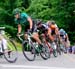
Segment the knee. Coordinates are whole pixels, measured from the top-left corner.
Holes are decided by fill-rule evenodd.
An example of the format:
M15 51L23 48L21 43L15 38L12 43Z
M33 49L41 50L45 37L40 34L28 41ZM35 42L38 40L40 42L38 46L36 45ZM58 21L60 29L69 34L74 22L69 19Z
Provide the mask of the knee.
M38 33L33 33L32 37L38 37L39 36Z

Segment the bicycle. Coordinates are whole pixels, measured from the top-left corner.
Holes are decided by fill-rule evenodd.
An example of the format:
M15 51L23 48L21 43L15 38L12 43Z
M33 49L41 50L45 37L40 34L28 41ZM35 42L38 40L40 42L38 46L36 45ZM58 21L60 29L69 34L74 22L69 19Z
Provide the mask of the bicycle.
M45 35L47 34L43 34L42 38L44 39L42 40L46 45L49 49L49 53L54 55L54 57L57 57L58 56L57 51L57 47L54 41L53 43L49 40L48 36ZM50 59L50 56L49 57Z
M26 32L28 33L28 38L26 39L24 39L21 37L25 35L23 34L22 33L19 37L18 35L19 40L22 42L22 51L25 58L29 61L34 61L36 56L36 55L40 54L43 59L46 60L48 59L49 55L50 54L46 51L48 51L47 47L43 44L43 46L40 50L39 47L40 47L38 43L32 38L32 34L30 32ZM38 50L39 48L39 52Z
M12 63L16 62L17 58L17 49L12 39L13 38L8 37L5 33L4 29L6 28L4 27L0 27L0 39L2 36L1 42L2 40L0 50L0 56L4 56L4 57L8 62ZM3 35L3 33L4 33L4 34Z

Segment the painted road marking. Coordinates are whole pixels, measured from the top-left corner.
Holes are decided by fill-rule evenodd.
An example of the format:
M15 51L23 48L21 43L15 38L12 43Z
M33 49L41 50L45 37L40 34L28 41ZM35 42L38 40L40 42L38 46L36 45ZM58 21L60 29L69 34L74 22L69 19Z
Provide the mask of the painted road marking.
M31 66L25 65L27 66L23 65L14 65L4 64L0 64L0 67L7 68L28 68L39 69L39 68L42 69L75 69L75 68L66 68L58 67L54 67L42 66Z

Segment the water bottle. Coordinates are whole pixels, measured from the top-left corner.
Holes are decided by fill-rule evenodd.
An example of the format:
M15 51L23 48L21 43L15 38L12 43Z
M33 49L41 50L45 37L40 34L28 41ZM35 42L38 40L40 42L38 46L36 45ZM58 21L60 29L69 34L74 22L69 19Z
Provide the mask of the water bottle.
M52 44L53 45L53 49L56 49L56 45L54 41Z
M38 43L36 42L33 43L33 44L36 49L38 47Z

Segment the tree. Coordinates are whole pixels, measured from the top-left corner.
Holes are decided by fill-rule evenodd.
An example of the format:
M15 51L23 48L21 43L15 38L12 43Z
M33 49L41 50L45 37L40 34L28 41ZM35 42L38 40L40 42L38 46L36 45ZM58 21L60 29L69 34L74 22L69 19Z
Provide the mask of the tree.
M31 1L32 0L23 0L22 5L26 10L30 5Z
M7 24L9 26L13 26L14 27L15 26L14 19L12 15L13 8L14 9L18 7L22 9L23 11L24 13L24 11L28 13L32 18L37 19L42 19L44 21L51 20L55 20L59 28L63 28L67 31L69 35L71 40L74 42L75 41L74 37L75 38L74 34L75 36L75 28L74 30L75 24L75 0L0 0L0 25L5 24Z
M55 20L57 24L59 27L60 28L64 28L67 32L69 34L70 38L74 43L75 39L72 39L75 38L74 35L75 35L75 33L72 32L75 32L75 28L74 30L75 24L75 0L32 0L31 4L27 11L33 18L39 18L45 20L51 20L51 19ZM71 36L72 34L73 36Z

